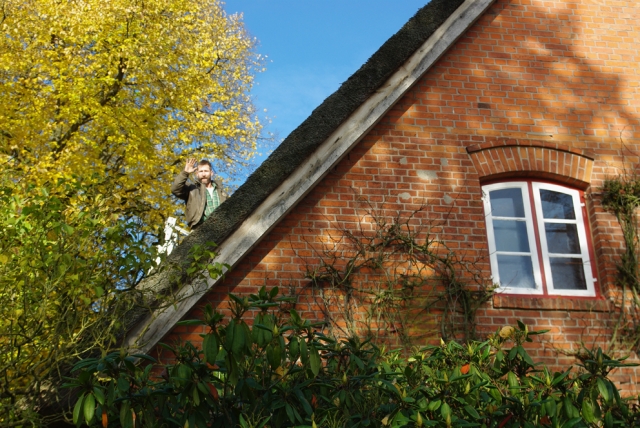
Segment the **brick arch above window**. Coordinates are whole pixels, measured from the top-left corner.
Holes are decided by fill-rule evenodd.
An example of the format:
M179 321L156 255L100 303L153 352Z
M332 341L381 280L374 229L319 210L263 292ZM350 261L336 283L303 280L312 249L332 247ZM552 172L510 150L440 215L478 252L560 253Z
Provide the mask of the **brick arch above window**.
M589 152L559 144L540 141L509 140L468 146L467 151L470 155L478 173L481 181L513 177L531 177L556 181L584 190L590 186L594 155Z

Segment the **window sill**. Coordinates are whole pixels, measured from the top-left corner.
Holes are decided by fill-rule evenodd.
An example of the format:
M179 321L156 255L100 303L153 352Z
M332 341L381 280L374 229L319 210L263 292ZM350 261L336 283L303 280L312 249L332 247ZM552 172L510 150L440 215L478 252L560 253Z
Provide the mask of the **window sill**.
M516 309L560 310L596 312L608 312L612 310L612 306L609 301L601 298L568 298L565 296L531 296L523 297L514 295L494 294L493 299L493 308Z

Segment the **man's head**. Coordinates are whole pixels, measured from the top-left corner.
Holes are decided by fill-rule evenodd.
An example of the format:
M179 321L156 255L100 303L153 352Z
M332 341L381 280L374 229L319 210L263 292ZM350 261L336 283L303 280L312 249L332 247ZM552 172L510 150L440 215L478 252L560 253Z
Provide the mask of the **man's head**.
M197 177L199 181L203 184L207 186L211 183L212 179L212 167L211 163L207 160L202 160L198 162L197 171Z

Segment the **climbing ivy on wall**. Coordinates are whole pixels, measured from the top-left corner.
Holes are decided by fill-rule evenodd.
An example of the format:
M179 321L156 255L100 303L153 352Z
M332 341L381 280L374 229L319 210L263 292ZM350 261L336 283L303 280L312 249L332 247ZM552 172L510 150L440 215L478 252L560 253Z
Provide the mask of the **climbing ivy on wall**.
M640 311L640 238L637 215L640 204L640 177L634 174L621 174L620 176L605 181L602 190L602 206L615 215L621 227L625 246L624 250L617 265L618 277L618 283L622 290L621 296L622 300L620 318L615 329L612 339L612 343L619 338L621 334L631 341L631 346L637 345L640 338L640 325L634 321L637 317L628 316L630 311ZM629 291L633 300L630 306L624 301Z
M390 339L390 333L397 336L403 345L412 345L415 338L427 336L438 336L465 341L475 338L476 312L492 295L494 286L478 266L479 261L449 247L440 237L442 224L426 218L427 205L411 212L399 212L392 216L379 209L375 209L368 201L363 201L358 224L334 225L334 231L327 233L322 247L313 258L306 259L306 275L310 280L315 294L319 296L325 315L338 334L364 334L369 337Z

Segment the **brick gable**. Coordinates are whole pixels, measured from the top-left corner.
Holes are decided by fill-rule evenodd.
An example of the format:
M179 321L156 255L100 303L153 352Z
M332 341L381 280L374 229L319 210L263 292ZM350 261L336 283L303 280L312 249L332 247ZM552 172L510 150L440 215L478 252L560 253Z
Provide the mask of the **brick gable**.
M306 277L306 267L318 264L318 252L342 230L362 223L362 199L388 217L426 207L413 221L434 224L433 232L462 258L476 261L487 278L490 274L481 185L483 180L510 177L537 177L585 189L600 298L584 299L497 296L478 312L478 332L484 334L521 319L535 329L551 329L531 351L533 357L553 365L574 363L570 356L581 344L605 346L618 316L607 298L615 292L615 264L623 244L617 220L599 205L596 195L606 178L614 176L626 165L637 164L640 151L640 77L637 72L640 7L635 1L586 1L498 0L345 157L198 305L209 302L220 309L226 307L226 293L255 293L260 286L277 286L298 296L297 309L304 318L325 320L328 310L339 321L339 305L324 305ZM415 334L437 333L437 311L421 314L412 327ZM189 327L176 327L163 341L176 339L198 341L200 331ZM618 376L622 389L633 390L638 379L635 369L624 369ZM393 341L392 329L385 338ZM197 316L198 307L187 318Z

